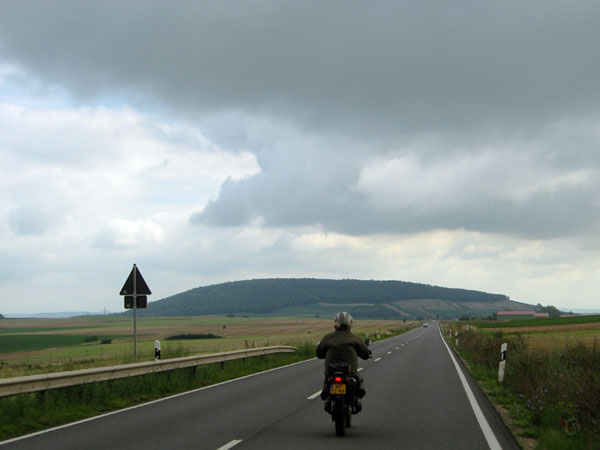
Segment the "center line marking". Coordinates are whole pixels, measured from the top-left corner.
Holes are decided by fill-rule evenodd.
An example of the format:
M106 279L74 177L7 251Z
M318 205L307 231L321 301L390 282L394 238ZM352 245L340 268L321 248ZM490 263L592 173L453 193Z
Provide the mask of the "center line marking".
M396 350L399 350L399 347L395 347Z
M359 368L358 368L357 372L359 372L363 370L365 368L361 367Z
M388 355L392 353L390 350L389 352L387 352Z
M375 362L379 362L377 361L381 360L381 357L378 358L373 361Z
M311 400L315 398L320 395L321 391L320 389L318 392L317 390L317 392L313 394L308 397L307 396L307 400Z
M217 449L218 450L226 450L230 449L236 445L242 442L242 440L232 440L232 441Z

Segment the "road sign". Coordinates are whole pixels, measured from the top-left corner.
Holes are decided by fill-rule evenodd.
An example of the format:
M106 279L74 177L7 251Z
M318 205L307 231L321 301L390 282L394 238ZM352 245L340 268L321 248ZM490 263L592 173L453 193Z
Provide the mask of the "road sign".
M147 296L143 296L139 295L135 297L136 301L136 308L140 309L141 308L146 308L147 306ZM124 296L124 305L125 309L132 309L134 306L134 296Z
M125 283L123 287L120 292L120 295L124 296L127 295L151 295L151 292L148 286L144 280L139 270L134 264L134 266ZM135 278L135 292L134 292L134 276Z
M137 362L137 347L136 343L137 339L136 314L138 308L147 308L147 295L151 295L151 291L134 263L132 270L120 292L120 295L124 296L124 305L125 309L132 309L134 322L133 333L133 340L134 362Z

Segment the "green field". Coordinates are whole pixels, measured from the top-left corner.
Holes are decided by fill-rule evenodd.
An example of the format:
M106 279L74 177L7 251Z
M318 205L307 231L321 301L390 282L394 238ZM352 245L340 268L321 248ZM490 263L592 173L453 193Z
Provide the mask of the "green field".
M33 327L27 328L8 328L0 327L0 334L10 334L33 333L54 332L64 330L86 329L89 327L83 326L77 327L45 327L31 328ZM102 326L101 324L97 326Z
M8 335L0 336L0 353L3 354L7 353L26 352L40 350L57 347L62 347L79 345L84 343L85 336L71 335L22 335L16 334L14 335Z
M502 322L470 321L462 323L467 326L472 326L490 336L500 333L508 337L517 336L524 340L529 347L548 350L557 347L563 347L577 343L589 346L600 345L600 315L584 316L546 319L524 320L517 320Z
M556 325L575 324L579 324L600 322L600 315L594 315L592 316L578 316L558 318L537 319L525 320L495 321L469 321L469 323L479 328L495 328L518 327L532 327Z

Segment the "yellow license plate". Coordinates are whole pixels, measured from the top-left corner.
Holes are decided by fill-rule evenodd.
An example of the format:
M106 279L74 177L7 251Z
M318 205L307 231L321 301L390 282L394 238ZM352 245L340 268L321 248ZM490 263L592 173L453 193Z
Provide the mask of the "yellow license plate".
M344 384L332 384L330 387L330 394L345 394L346 392L346 385Z

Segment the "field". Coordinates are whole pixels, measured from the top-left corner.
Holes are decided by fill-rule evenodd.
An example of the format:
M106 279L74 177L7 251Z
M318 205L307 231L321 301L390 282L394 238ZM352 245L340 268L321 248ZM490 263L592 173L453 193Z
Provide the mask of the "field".
M100 366L129 363L133 362L133 319L119 316L91 316L65 319L0 319L0 378ZM314 344L326 333L333 329L331 319L307 318L254 318L209 316L211 317L198 317L137 318L137 349L138 361L145 361L154 359L154 340L161 340L161 355L163 359L189 355L229 351L243 348L273 345L300 345L307 342ZM412 322L380 320L357 320L353 331L365 335L398 327L407 326ZM165 340L170 336L186 334L210 334L219 337L214 339ZM102 340L110 340L110 344L102 344Z
M586 316L530 320L517 320L502 322L474 322L470 324L481 330L492 334L500 331L506 336L514 336L518 335L525 341L529 348L536 349L550 349L554 347L559 347L563 348L568 345L579 343L589 346L595 343L600 344L600 315Z
M565 325L571 325L591 323L596 323L600 321L600 315L588 315L584 316L578 316L554 318L521 320L499 321L474 321L470 323L480 328L485 328L526 327Z

